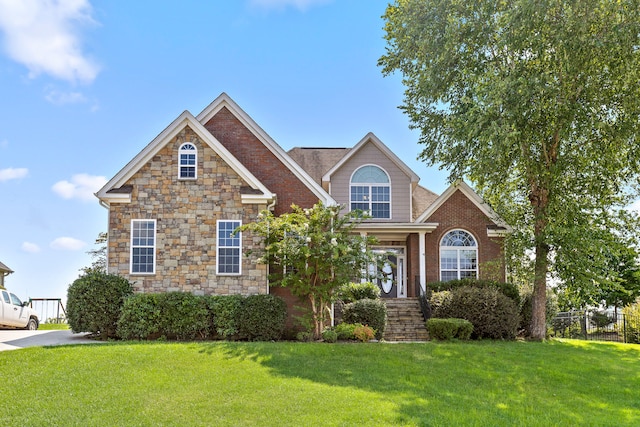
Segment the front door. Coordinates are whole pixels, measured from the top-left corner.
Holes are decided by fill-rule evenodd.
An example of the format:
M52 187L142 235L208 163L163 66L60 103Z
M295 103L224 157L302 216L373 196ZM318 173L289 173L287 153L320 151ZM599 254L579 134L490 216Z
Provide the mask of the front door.
M379 253L384 254L386 258L377 280L377 283L381 291L381 297L386 298L404 298L407 296L406 292L405 269L405 261L404 248L382 248L375 251Z

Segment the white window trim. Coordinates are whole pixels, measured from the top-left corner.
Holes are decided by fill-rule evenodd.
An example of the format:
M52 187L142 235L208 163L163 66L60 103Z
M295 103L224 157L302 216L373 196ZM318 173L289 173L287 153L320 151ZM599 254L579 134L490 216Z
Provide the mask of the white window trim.
M198 150L196 144L193 142L186 142L181 144L178 150L178 180L196 180L198 175ZM188 154L195 154L194 174L194 177L183 177L181 173L183 167L192 167L188 165L182 165L181 156L183 153ZM184 147L189 145L194 147L193 153L191 149L185 149Z
M369 187L369 196L371 197L371 189L373 186L382 187L386 185L389 189L389 218L376 218L372 216L369 220L390 220L393 216L393 207L392 202L393 198L392 189L392 182L389 173L382 167L376 164L365 164L361 165L353 171L349 179L349 190L348 194L349 200L349 211L354 211L351 207L353 203L364 203L361 201L352 201L352 187ZM386 174L388 181L386 184L380 183L352 183L353 177L360 169L368 166L372 166L378 168ZM369 210L364 212L371 216L372 203L371 199L368 202L369 206Z
M448 269L445 271L450 272L455 271L457 274L457 278L451 280L459 280L461 279L460 275L462 271L469 272L475 270L467 269L460 269L460 251L465 250L476 250L476 258L475 279L478 279L479 275L479 250L478 239L474 234L467 230L458 228L447 231L440 239L438 256L439 266L439 275L440 281L443 281L442 254L442 250L455 250L457 253L456 262L457 260L457 266L456 270ZM442 246L442 242L446 236L455 231L461 231L470 235L475 240L475 246Z
M243 225L241 220L228 219L230 220L217 220L216 225L216 275L225 276L238 276L242 275L242 251L243 245L242 232L238 232L239 243L239 247L233 246L220 246L220 238L218 233L220 229L220 223L236 222L238 223L238 227ZM233 248L233 249L237 248L239 251L239 265L238 272L234 273L220 272L220 255L219 250L224 248L225 249Z
M157 255L157 220L153 219L131 219L130 238L130 259L129 257L130 273L132 275L153 275L156 273ZM153 265L152 272L133 272L133 251L134 247L133 243L134 233L133 235L134 223L137 222L152 222L154 226L153 235L153 246L134 246L137 248L146 248L153 247Z

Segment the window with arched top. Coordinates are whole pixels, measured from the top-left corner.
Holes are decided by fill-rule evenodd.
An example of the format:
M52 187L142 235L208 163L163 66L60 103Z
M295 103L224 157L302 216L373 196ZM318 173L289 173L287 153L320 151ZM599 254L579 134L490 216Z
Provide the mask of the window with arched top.
M352 211L357 210L362 210L374 218L391 219L391 205L390 192L391 188L389 176L384 170L377 166L373 165L367 165L361 167L354 172L351 178L350 185L350 208Z
M443 237L440 244L440 280L444 281L468 278L477 278L478 271L477 264L478 247L475 238L469 233L463 230L452 230Z
M185 143L180 146L179 151L179 179L197 179L197 150L196 146L192 143Z

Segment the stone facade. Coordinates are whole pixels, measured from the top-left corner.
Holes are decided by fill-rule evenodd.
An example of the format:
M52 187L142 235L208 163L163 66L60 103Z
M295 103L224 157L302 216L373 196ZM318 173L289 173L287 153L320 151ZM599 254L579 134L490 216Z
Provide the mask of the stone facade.
M122 276L134 283L137 292L185 291L203 295L212 294L252 294L267 293L268 289L265 265L255 262L262 246L261 239L246 232L242 235L242 253L253 252L248 256L242 255L241 275L216 275L217 242L216 233L217 220L240 220L244 224L254 221L260 210L266 209L266 204L242 204L241 193L247 183L187 126L177 136L170 141L125 184L132 186L131 203L113 203L110 207L109 230L109 272ZM131 219L145 219L157 221L155 274L130 274ZM197 179L178 179L178 148L185 142L191 142L197 147Z

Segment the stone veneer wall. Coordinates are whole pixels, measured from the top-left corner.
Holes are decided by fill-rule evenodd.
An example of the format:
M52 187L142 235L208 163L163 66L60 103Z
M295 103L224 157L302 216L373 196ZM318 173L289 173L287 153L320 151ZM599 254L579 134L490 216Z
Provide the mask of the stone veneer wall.
M132 202L128 204L111 204L109 215L109 271L131 280L137 292L154 292L185 291L200 295L219 294L265 294L268 290L265 265L256 262L262 247L261 239L246 232L242 236L241 275L216 275L216 220L241 220L243 225L254 221L260 210L266 209L266 204L248 205L241 204L241 187L247 185L237 173L227 164L187 126L126 183L133 186ZM157 223L156 248L156 271L154 275L130 274L130 232L132 219L155 219ZM178 149L183 142L192 142L198 149L196 180L178 180ZM246 251L253 251L252 256L244 256Z

